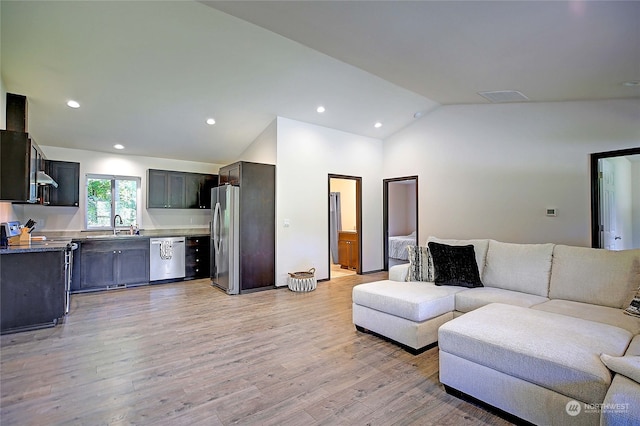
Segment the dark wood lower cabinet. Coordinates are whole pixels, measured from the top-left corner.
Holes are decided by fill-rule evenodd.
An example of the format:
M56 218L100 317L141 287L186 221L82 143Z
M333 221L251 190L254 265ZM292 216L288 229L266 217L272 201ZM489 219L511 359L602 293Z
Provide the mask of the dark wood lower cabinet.
M186 237L185 258L185 279L191 279L206 278L210 276L210 236L201 236L197 237Z
M74 270L81 276L73 278L72 291L78 291L97 290L147 284L149 283L149 238L134 239L129 238L118 241L92 241L82 242L78 254L80 266Z
M65 251L52 251L25 253L4 254L0 256L0 294L1 312L0 327L2 332L18 331L33 328L56 325L58 319L64 317L65 307Z
M338 257L341 268L354 270L358 270L359 259L358 236L358 232L340 231L338 233Z

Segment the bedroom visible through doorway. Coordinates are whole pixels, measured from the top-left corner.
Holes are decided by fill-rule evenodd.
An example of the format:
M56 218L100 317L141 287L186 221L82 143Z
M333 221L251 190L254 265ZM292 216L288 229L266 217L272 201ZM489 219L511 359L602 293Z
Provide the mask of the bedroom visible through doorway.
M383 180L383 199L384 210L383 214L384 228L384 270L388 270L392 266L408 262L407 245L418 245L418 176L410 176Z

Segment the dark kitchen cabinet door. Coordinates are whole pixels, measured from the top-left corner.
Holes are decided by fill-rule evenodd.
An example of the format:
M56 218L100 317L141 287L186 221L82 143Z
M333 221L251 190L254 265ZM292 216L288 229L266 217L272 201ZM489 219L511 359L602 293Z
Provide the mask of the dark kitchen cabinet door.
M94 244L84 244L81 256L81 267L80 290L107 288L116 285L116 251L108 247L95 246Z
M117 267L117 278L118 284L124 284L129 285L145 283L149 283L149 259L150 253L148 239L145 247L129 247L118 250Z
M51 206L62 206L79 207L79 191L80 163L63 161L45 160L45 172L55 180L58 185L58 188L48 185L43 187L45 203Z
M211 189L218 185L218 175L191 173L185 173L186 200L185 207L189 209L211 209Z
M186 200L185 201L186 191L186 180L185 173L179 172L169 172L168 175L169 188L168 195L168 208L185 208Z
M204 174L203 179L200 190L200 208L207 209L211 209L211 189L218 186L219 179L218 175Z
M157 170L149 169L147 177L147 208L166 208L168 205L168 193L169 189L167 175L168 172L163 170Z

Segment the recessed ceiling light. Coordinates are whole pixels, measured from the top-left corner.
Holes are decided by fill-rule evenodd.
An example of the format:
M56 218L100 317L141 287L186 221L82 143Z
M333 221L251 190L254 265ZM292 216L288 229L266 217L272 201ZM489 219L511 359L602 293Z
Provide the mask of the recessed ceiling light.
M317 112L320 113L326 112L325 111L325 107L321 106L318 106L317 108Z
M71 100L70 99L67 103L67 107L68 106L75 109L80 107L80 105L77 101Z
M124 149L124 146L120 144L115 144L113 147L116 149L120 150Z
M211 118L208 118L206 121L207 124L210 125L214 125L216 123L215 119Z
M382 123L380 122L376 122L374 125L375 128L379 128L382 127Z
M630 87L635 87L640 86L640 80L634 80L630 81L627 81L622 83L623 86Z

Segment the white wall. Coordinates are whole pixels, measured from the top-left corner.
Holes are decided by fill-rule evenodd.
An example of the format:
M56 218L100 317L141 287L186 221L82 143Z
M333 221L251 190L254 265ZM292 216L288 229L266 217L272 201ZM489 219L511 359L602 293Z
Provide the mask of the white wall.
M269 164L276 164L277 140L277 120L274 119L246 150L242 153L237 161L245 161Z
M419 174L420 242L430 235L455 238L487 238L515 242L549 242L591 246L590 217L590 185L589 154L640 146L640 100L617 100L611 101L473 105L444 106L433 112L386 140L384 144L384 178ZM558 217L545 217L546 207L558 208Z
M356 196L356 181L352 179L340 179L332 178L330 181L330 188L331 192L340 192L340 197L341 219L342 230L347 231L357 230Z
M138 199L142 202L142 222L138 225L144 229L208 228L210 217L210 210L176 209L146 209L147 169L151 168L202 173L208 173L217 174L221 165L149 157L131 156L46 146L40 146L48 159L80 162L80 207L51 207L36 205L14 205L13 208L22 223L31 218L38 222L37 228L38 232L55 231L79 231L85 228L84 222L86 191L85 180L86 174L108 174L141 177L141 192Z
M277 253L276 282L279 287L287 284L287 272L303 270L315 267L317 279L328 279L329 252L328 231L328 174L336 174L362 177L362 214L363 226L362 233L363 245L362 268L363 272L382 269L382 141L279 117L277 127L278 136L276 177L277 193L277 211L276 215ZM290 226L284 227L285 219L289 220Z

